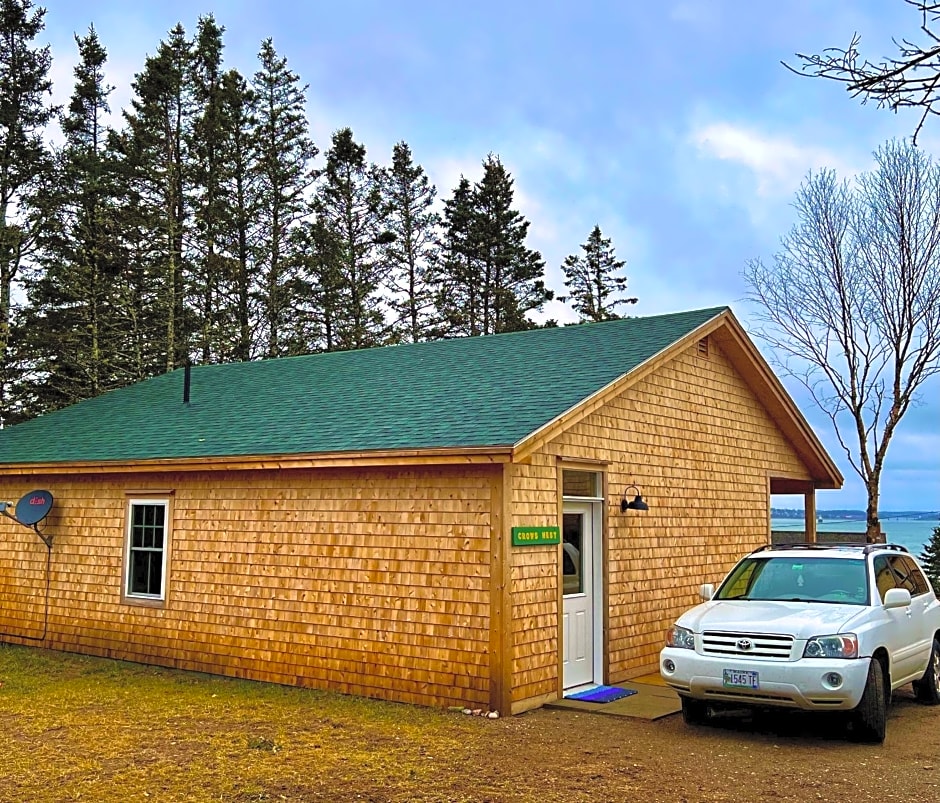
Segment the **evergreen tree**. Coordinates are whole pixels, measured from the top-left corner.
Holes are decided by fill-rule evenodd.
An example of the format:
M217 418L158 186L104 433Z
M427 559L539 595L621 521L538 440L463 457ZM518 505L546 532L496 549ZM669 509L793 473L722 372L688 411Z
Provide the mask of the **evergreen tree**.
M48 75L52 61L48 47L35 47L34 41L44 28L44 8L34 8L31 0L0 0L0 420L12 417L6 388L9 378L8 349L10 345L11 303L13 286L20 268L33 252L45 213L43 202L44 192L48 187L52 165L43 138L45 127L56 111L45 103L52 85Z
M186 177L187 169L186 139L192 122L192 106L186 91L192 53L181 24L171 30L167 41L161 42L155 55L147 58L144 68L132 84L136 97L131 101L132 111L124 113L129 127L121 141L128 187L127 203L135 203L140 225L147 229L152 251L152 272L156 274L162 286L158 306L163 328L163 368L168 371L189 361L189 344L193 323L185 302L188 268L184 246L188 218Z
M333 134L330 150L326 153L326 166L316 202L318 222L329 232L330 252L335 261L330 274L338 283L342 301L343 315L336 320L335 343L337 349L359 349L381 344L385 331L385 320L380 292L387 273L386 266L377 253L377 246L391 239L385 234L381 209L381 185L378 171L367 163L365 147L354 141L352 130L345 128Z
M226 144L229 154L229 168L224 175L223 192L229 197L229 226L226 232L228 260L228 268L225 272L228 280L221 302L226 308L219 313L228 321L229 338L222 351L221 359L250 360L254 354L254 340L255 320L253 299L256 282L257 263L254 258L253 235L258 203L257 176L253 168L255 119L253 114L254 96L243 77L236 71L230 70L223 77L222 93L223 113L228 125Z
M544 263L539 253L527 248L524 243L530 223L517 211L512 209L513 195L513 180L497 157L490 155L484 163L484 176L475 188L475 208L476 248L483 268L484 286L488 291L483 300L483 333L505 332L529 328L533 325L525 317L527 312L540 309L554 294L545 287L543 277Z
M940 526L933 528L932 535L920 557L921 563L932 585L935 592L940 596Z
M231 131L222 64L223 30L211 15L200 18L192 50L188 79L193 102L193 122L187 137L190 192L193 212L193 231L190 239L193 301L198 317L197 350L203 363L219 359L223 350L225 323L221 300L228 264L222 251L224 235L232 226L231 196L225 191L227 175L231 169L230 135Z
M388 287L393 293L388 303L396 319L391 325L397 336L406 341L415 342L431 338L439 329L436 301L438 282L437 270L440 250L439 231L440 217L432 209L437 192L421 166L414 164L410 148L404 141L394 145L391 167L385 171L383 185L385 225L394 239L385 246L384 255L389 272Z
M638 298L615 297L626 290L627 277L617 275L626 262L616 259L610 238L603 238L600 227L595 225L586 243L582 244L583 255L569 255L563 263L562 268L569 293L568 297L559 297L559 301L571 301L572 306L579 315L581 322L595 322L619 318L614 309L617 305L637 303Z
M286 59L277 56L271 38L262 43L259 57L261 64L252 81L255 104L255 177L257 181L257 230L255 251L260 274L261 326L266 335L265 355L269 357L281 356L286 350L281 341L290 335L284 331L285 317L294 304L287 289L296 285L294 272L301 262L300 256L292 251L292 232L308 211L305 195L316 177L311 163L318 151L308 134L308 122L304 113L306 87L300 84L299 77L288 69Z
M112 362L119 384L133 383L166 371L167 356L166 339L167 320L166 251L165 240L155 238L155 216L149 193L152 187L139 180L139 167L128 159L128 137L126 133L111 131L107 151L109 164L112 168L115 204L113 242L119 273L112 288L112 314L115 325L123 334L120 343L120 352Z
M75 37L80 59L75 71L76 84L69 104L60 121L66 142L58 155L56 180L47 198L53 210L42 238L41 262L44 270L26 282L30 305L24 313L24 345L41 372L34 394L36 414L98 395L115 384L114 360L120 356L120 332L113 324L111 298L118 266L114 245L115 221L113 167L106 153L108 96L113 89L105 84L103 71L107 56L92 26L85 37Z
M473 187L466 177L462 176L451 197L445 203L445 223L443 258L442 283L437 302L438 309L444 318L445 332L452 336L475 336L481 334L479 316L480 292L474 246L474 208Z
M322 219L305 222L295 233L296 249L301 256L301 284L294 298L295 305L292 312L297 330L304 332L304 353L312 350L332 351L341 349L340 333L345 315L343 292L342 253L338 236Z
M447 282L459 291L447 300L447 319L470 334L489 334L530 328L534 325L525 317L528 312L540 309L554 294L544 286L544 263L539 253L526 247L525 242L529 222L513 207L513 180L498 158L491 154L484 162L484 175L467 198L463 179L445 214L448 221L447 239L449 252ZM472 311L455 309L467 296L467 289L476 286Z

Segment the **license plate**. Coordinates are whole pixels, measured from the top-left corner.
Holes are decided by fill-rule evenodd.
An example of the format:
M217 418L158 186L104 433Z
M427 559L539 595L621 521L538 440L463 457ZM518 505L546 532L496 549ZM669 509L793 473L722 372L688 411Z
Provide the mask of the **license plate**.
M737 670L723 669L723 686L731 688L744 688L756 690L759 689L759 677L758 672L752 671L743 671Z

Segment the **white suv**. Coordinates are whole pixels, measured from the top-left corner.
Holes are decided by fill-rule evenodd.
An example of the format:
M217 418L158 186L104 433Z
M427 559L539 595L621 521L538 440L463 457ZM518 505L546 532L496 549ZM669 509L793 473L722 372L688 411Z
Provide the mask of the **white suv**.
M903 547L894 545L836 546L801 544L762 547L739 561L715 592L711 583L700 588L704 602L682 615L670 630L659 659L663 679L680 694L685 722L700 723L707 719L711 708L725 704L799 708L810 710L849 711L853 737L863 741L882 742L885 736L886 708L893 690L911 682L919 700L930 705L940 704L940 603L916 560Z

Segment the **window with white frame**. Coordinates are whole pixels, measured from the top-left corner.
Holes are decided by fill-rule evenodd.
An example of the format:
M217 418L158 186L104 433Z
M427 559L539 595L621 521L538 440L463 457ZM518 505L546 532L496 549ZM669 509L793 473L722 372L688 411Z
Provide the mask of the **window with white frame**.
M169 505L167 500L139 499L130 499L128 509L126 595L130 597L157 600L163 600L165 596L166 572L169 528L168 517Z

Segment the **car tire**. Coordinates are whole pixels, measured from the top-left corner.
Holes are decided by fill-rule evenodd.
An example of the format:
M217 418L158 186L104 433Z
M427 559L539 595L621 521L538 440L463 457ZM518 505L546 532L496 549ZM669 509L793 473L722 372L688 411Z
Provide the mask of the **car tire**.
M870 743L880 743L884 741L886 729L887 711L887 700L885 692L884 671L881 662L874 658L870 660L865 690L859 703L853 711L851 720L852 726L852 735L855 741Z
M708 719L708 705L703 701L684 696L681 696L681 702L683 719L686 724L693 725L698 725L705 724Z
M932 645L932 649L927 668L922 678L913 684L917 699L922 703L929 705L940 705L940 639L935 638Z

